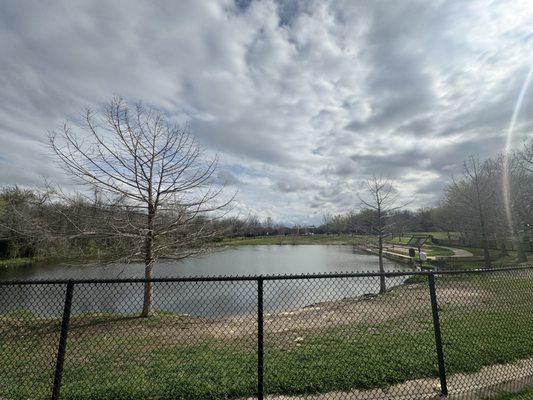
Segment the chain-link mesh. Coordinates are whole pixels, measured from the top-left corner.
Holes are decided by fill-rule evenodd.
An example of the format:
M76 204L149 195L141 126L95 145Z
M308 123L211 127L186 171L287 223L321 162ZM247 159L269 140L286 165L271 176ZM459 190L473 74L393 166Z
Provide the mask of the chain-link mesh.
M516 390L533 383L533 269L524 269L471 274L445 275L437 278L437 292L445 361L448 378L448 386L451 397L468 398L484 398L506 390Z
M241 397L255 392L257 385L255 369L257 364L257 329L254 314L250 315L250 306L256 297L256 282L166 282L154 284L154 316L140 319L144 285L139 283L115 284L85 284L76 286L73 304L68 346L61 392L64 398L86 399L177 398L219 399ZM233 302L237 296L243 301Z
M269 314L265 318L266 349L265 356L265 387L268 394L308 395L308 399L367 399L412 398L415 393L417 398L435 397L436 360L434 356L435 348L432 330L432 317L427 284L412 284L397 290L406 277L387 278L387 287L395 287L385 295L379 295L379 277L303 279L296 283L291 280L273 280L265 284L270 295L266 308L271 305L282 305L287 311ZM294 303L294 290L298 293Z
M55 392L62 399L250 399L263 395L270 399L437 399L447 382L449 397L481 399L506 390L514 391L533 384L533 267L483 272L441 273L437 272L389 273L385 276L386 292L381 294L379 273L234 278L162 279L153 281L153 315L142 318L144 280L71 281L72 307L68 308L67 282L0 283L0 399L50 399ZM439 321L444 363L439 364L438 351ZM63 360L59 338L63 329L66 347Z
M0 399L21 399L50 398L58 345L61 319L65 296L65 285L34 284L36 285L6 285L0 286Z

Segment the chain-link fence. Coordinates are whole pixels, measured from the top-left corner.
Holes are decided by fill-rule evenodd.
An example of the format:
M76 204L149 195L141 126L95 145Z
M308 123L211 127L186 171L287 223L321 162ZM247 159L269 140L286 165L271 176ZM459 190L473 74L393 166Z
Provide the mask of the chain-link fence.
M152 279L154 315L142 318L144 279L0 282L0 399L296 399L428 399L441 397L483 399L504 391L515 391L533 384L533 266L507 269L445 272L406 272L244 277L182 278ZM379 294L380 278L386 279L387 291Z

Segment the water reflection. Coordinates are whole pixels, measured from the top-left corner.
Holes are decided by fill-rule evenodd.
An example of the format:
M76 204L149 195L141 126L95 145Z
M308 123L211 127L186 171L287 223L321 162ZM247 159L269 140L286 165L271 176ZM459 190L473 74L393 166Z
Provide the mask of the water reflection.
M348 246L248 246L214 253L202 258L180 262L162 263L156 269L156 276L175 276L244 275L330 272L334 271L347 272L376 271L378 266L376 257L359 253ZM216 318L232 315L254 313L257 308L257 283L253 281L233 282L167 282L154 284L154 304L156 309L191 315L199 315ZM298 308L325 301L357 296L368 293L376 293L379 289L379 278L345 278L341 279L313 279L273 281L266 281L264 285L265 312ZM117 284L80 284L75 287L73 303L73 313L97 312L118 313L137 313L142 307L143 285L138 283L121 283ZM2 286L0 293L0 312L4 313L22 309L29 310L39 315L59 315L62 310L65 288L60 285L32 285L28 286ZM59 264L34 266L30 268L3 270L0 279L112 278L119 277L142 277L142 265L72 266ZM387 261L386 270L399 270L401 266ZM400 284L403 278L390 278L388 284L395 285Z

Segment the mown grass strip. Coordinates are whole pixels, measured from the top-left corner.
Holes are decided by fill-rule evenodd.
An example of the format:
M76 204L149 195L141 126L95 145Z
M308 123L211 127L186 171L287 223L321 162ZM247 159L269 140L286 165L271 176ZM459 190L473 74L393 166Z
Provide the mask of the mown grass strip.
M502 395L491 399L494 400L533 400L533 389L529 389L527 390L513 394L502 394Z

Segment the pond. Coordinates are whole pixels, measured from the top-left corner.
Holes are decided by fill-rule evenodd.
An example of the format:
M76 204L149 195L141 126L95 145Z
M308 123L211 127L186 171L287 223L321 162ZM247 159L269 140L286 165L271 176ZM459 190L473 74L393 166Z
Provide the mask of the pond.
M378 271L378 260L376 256L362 253L351 246L318 245L284 246L245 246L218 250L202 257L180 261L161 261L154 268L154 277L294 274L313 273ZM215 317L251 313L256 309L257 285L255 281L235 282L188 282L156 283L154 287L154 304L156 309L179 313ZM265 311L271 311L298 308L325 301L377 292L379 288L379 278L345 278L337 279L264 281ZM0 280L139 278L143 276L143 264L73 265L59 263L55 264L38 264L26 267L0 269ZM143 284L96 284L77 285L74 292L73 313L95 312L118 313L134 313L139 311L142 305ZM64 296L64 285L32 285L28 286L0 286L0 313L16 310L28 310L38 315L55 315L61 313ZM385 259L385 270L406 270L405 266ZM388 286L401 284L404 278L392 278L388 280Z

